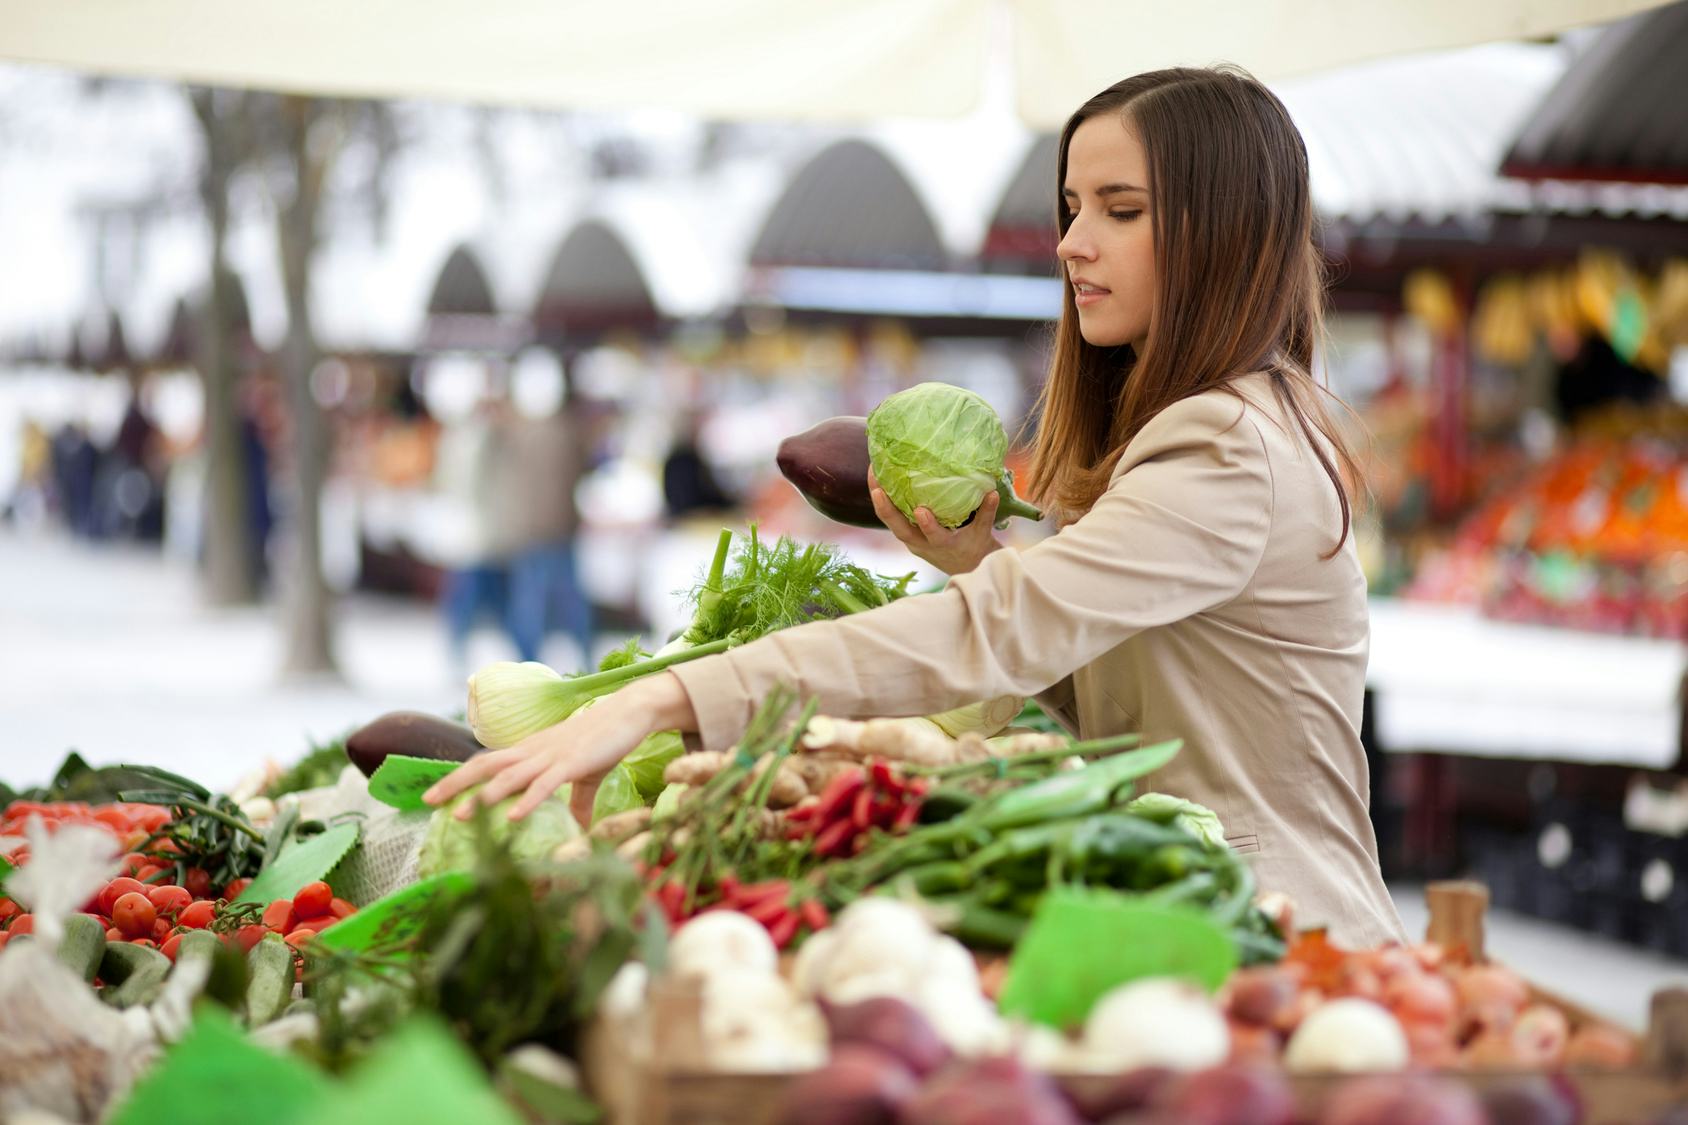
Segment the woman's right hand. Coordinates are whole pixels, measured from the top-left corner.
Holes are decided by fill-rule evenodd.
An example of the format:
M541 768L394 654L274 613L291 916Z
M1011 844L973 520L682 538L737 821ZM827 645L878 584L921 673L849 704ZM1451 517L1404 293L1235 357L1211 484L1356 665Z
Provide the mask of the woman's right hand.
M992 535L1000 498L994 490L986 494L970 523L952 530L944 527L927 507L916 508L914 523L907 519L888 498L870 469L868 483L875 512L888 529L915 555L946 574L953 576L973 570L985 556L1003 547Z

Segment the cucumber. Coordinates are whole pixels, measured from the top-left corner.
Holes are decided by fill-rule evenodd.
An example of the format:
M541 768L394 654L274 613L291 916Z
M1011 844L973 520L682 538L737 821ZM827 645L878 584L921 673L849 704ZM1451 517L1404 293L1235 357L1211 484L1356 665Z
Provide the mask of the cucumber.
M57 955L62 963L91 983L97 975L106 947L105 927L93 916L79 913L69 916L65 921L63 937L57 949Z
M193 957L213 958L222 945L220 938L212 930L196 929L184 933L177 949L177 964Z
M292 999L295 976L294 950L279 935L271 933L264 936L248 953L249 978L246 995L246 1015L248 1027L255 1028L271 1022L285 1011Z
M122 1008L152 1002L161 990L172 966L171 960L156 949L127 942L108 942L99 965L99 975L106 985L100 996L106 1003Z

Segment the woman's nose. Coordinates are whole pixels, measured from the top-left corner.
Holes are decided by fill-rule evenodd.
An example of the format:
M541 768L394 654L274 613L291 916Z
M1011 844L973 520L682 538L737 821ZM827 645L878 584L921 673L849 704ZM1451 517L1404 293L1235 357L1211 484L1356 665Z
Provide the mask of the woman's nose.
M1083 234L1080 224L1075 221L1068 229L1059 242L1057 248L1057 256L1063 262L1094 260L1094 251L1092 241Z

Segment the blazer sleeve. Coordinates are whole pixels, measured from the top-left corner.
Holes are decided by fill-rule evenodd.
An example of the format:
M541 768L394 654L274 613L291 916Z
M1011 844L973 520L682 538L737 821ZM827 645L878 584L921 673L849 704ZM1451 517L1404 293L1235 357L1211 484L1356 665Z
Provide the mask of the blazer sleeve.
M937 592L909 597L871 611L787 629L720 655L674 667L697 715L701 745L712 750L733 745L766 692L780 681L817 700L821 713L842 717L924 715L1004 694L1034 695L1045 691L1142 630L1170 623L1225 604L1245 590L1264 552L1274 508L1271 472L1260 430L1239 399L1211 391L1168 407L1147 424L1124 453L1107 490L1086 515L1026 551L999 550Z

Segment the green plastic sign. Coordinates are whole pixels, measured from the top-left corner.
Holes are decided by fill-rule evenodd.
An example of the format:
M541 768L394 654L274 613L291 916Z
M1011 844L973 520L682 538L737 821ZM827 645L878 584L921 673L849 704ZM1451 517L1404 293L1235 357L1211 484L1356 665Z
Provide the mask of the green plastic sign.
M219 1007L202 1004L187 1035L167 1051L161 1063L142 1078L111 1120L113 1125L154 1125L160 1121L180 1125L222 1125L236 1120L244 1125L289 1125L309 1119L304 1114L328 1095L330 1085L315 1069L291 1056L261 1048L247 1039Z
M1114 891L1070 888L1051 890L1044 898L1014 952L998 1005L1005 1015L1018 1015L1062 1030L1080 1025L1100 998L1121 985L1143 978L1172 977L1193 981L1211 991L1218 989L1237 967L1238 953L1230 935L1205 913L1193 907L1144 903Z
M521 1117L495 1093L485 1072L465 1048L436 1018L418 1017L399 1028L353 1071L346 1084L325 1094L307 1119L313 1125L368 1125L372 1122L473 1122L477 1125L523 1125Z
M430 807L422 799L422 794L444 777L458 768L463 763L418 758L401 755L388 755L370 778L367 789L371 797L401 811L419 811Z
M474 878L467 872L447 872L404 888L369 905L319 934L316 941L326 949L356 951L386 947L405 942L419 933L430 913L443 898L454 899L463 895L474 885Z
M291 899L304 885L324 879L358 842L360 830L356 824L348 823L331 827L321 834L296 842L282 851L269 866L265 867L235 901L244 902L268 903L277 899Z

